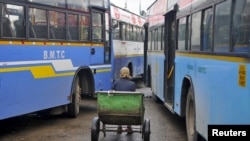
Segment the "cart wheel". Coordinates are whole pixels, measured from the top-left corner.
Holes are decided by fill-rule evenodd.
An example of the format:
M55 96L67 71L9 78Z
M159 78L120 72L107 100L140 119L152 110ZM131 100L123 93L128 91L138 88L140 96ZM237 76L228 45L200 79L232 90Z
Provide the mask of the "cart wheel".
M100 128L100 121L99 117L94 117L92 121L91 134L91 141L98 141Z
M106 137L106 124L103 124L103 129L104 137Z
M144 141L150 141L150 132L151 134L150 127L150 120L149 119L145 119L143 127L143 135Z

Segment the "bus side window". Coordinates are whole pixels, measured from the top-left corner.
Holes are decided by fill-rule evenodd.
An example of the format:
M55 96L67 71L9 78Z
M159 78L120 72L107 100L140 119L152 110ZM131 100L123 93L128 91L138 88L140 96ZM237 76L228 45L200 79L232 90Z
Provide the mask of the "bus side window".
M113 30L112 28L113 32L113 38L116 39L120 39L120 33L119 22L117 20L113 19L112 22L112 26Z
M66 17L65 13L52 11L49 11L49 22L51 27L50 30L52 30L54 34L56 40L57 39L66 39Z
M212 47L212 16L213 18L212 12L212 8L208 8L210 9L206 9L203 14L204 14L203 18L202 35L203 39L202 37L202 51L210 51Z
M121 23L120 26L120 38L121 40L125 40L126 32L126 24L125 23Z
M103 18L101 13L93 12L92 15L92 39L96 41L98 41L102 40L103 37L101 36L103 35L102 30L103 32L102 23L102 18Z
M23 16L20 15L18 19L19 20L14 21L14 25L16 30L16 37L23 38L25 37L25 28L24 21L25 23Z
M250 18L249 14L250 10L250 1L237 1L235 5L235 12L233 16L233 33L234 47L234 51L236 52L240 52L249 53L250 41Z
M239 32L237 40L237 44L245 45L243 44L249 44L249 42L250 38L249 40L250 32L250 24L243 24L239 26L238 30Z
M217 52L229 52L229 37L230 25L229 27L230 19L230 15L231 9L229 8L227 8L231 6L231 1L226 1L217 5L215 11L215 18L214 24L215 22L214 37L214 51Z
M87 16L80 16L80 40L88 40L89 38L89 17Z
M5 4L3 4L1 5L2 13L2 20L1 18L2 22L1 20L2 24L1 22L2 26L2 36L5 37L14 37L14 31L11 25L11 22L9 18L9 13L7 7L9 5Z
M12 29L10 20L6 17L3 17L2 20L3 33L3 37L13 37L14 35L13 29Z
M14 19L17 19L13 21L13 22L15 29L16 37L19 38L25 38L26 36L26 27L25 20L24 11L24 7L22 6L14 6L16 7L16 11L18 11L17 16L16 14L15 18L13 16L13 20Z
M68 29L69 29L68 35L68 39L73 40L79 40L79 36L78 23L77 24L78 18L77 18L78 16L77 15L69 14L68 15L68 27L69 25Z
M33 24L30 20L29 22L29 26L28 24L29 28L29 37L32 38L37 38L33 25Z
M29 19L30 23L29 21L30 37L32 37L42 39L48 39L48 27L47 12L46 10L35 8L29 8ZM31 35L34 34L33 36Z

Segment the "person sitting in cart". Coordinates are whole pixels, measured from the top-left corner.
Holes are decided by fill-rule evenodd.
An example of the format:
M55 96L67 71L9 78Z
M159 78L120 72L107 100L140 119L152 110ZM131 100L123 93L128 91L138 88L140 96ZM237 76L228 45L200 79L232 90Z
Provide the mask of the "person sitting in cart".
M131 78L129 69L126 67L122 67L120 70L120 78L114 81L114 82L112 86L112 90L119 91L136 91L136 86L135 82L131 81ZM127 129L125 131L130 134L133 133L133 129L132 131L131 125L127 125ZM118 133L122 133L123 129L122 131L122 125L118 125L117 132Z

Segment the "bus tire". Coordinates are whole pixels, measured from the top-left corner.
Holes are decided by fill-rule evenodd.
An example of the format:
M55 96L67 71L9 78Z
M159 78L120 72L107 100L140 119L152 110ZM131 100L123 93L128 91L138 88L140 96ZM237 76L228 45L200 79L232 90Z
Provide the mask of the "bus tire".
M80 107L80 99L81 101L80 92L81 94L80 86L79 77L76 77L75 84L74 83L74 88L73 92L74 90L72 97L72 101L68 106L68 116L70 117L74 117L74 118L78 116L79 115Z
M186 105L186 127L187 137L188 141L197 141L198 139L198 134L196 130L196 118L195 105L195 101L194 96L193 87L191 86L188 91Z
M98 141L100 129L100 121L99 117L94 117L92 121L91 134L91 141Z

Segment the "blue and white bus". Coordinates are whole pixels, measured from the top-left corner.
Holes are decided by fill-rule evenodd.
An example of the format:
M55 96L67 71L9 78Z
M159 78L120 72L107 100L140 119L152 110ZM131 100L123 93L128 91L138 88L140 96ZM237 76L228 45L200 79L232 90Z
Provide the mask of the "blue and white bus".
M144 68L144 51L143 42L144 30L143 25L145 22L145 18L130 11L124 8L119 7L111 3L111 13L112 25L113 41L114 55L114 70L113 75L114 79L120 78L119 77L119 72L121 68L125 66L129 68L131 75L133 78L131 79L141 79L143 78Z
M235 125L250 125L250 82L250 57L250 0L158 0L148 8L148 21L145 27L148 31L145 38L146 60L144 60L147 66L146 78L146 82L152 89L155 100L163 103L173 113L186 119L186 128L188 141L209 140L209 125L228 125L232 127Z
M23 0L0 0L0 59L0 107L2 107L0 111L0 120L35 112L40 111L45 111L51 113L66 113L71 117L76 117L79 113L79 106L82 95L94 95L95 91L104 90L109 90L111 86L112 58L111 28L110 7L110 0Z

